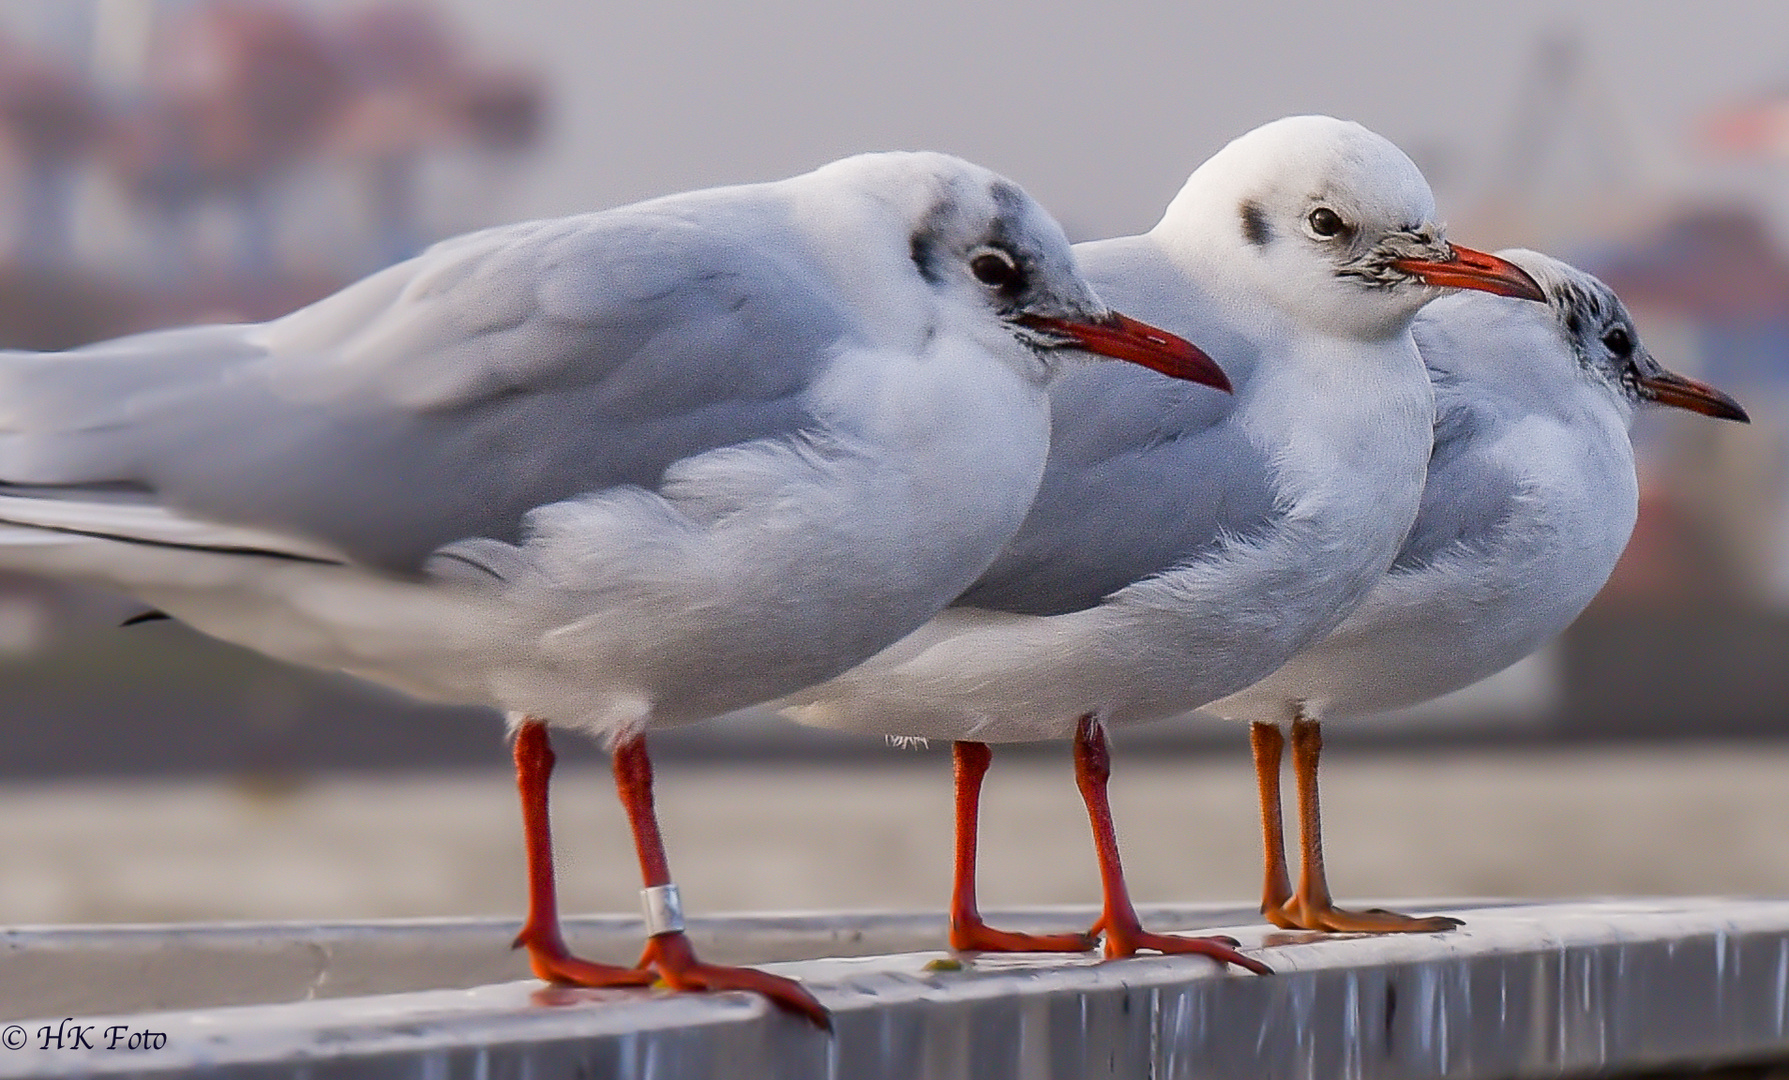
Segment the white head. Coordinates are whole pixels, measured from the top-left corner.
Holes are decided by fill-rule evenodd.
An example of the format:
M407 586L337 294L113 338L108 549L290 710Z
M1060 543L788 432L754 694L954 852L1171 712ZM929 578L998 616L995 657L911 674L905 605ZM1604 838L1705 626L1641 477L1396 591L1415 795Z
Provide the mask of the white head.
M1328 333L1373 340L1404 331L1421 306L1451 288L1470 288L1533 300L1541 299L1538 288L1521 270L1500 259L1448 244L1436 219L1433 195L1418 168L1395 145L1360 125L1323 116L1297 116L1274 121L1235 139L1195 171L1150 234L1166 247L1209 260L1214 271L1246 293Z
M1706 384L1673 373L1658 363L1644 346L1629 311L1612 289L1599 279L1564 262L1528 249L1507 249L1497 255L1524 268L1540 286L1546 297L1553 328L1574 360L1579 377L1611 396L1625 417L1641 405L1656 404L1681 408L1718 418L1750 422L1743 408L1728 395Z
M1013 355L1043 378L1058 369L1060 355L1087 352L1134 362L1172 376L1230 389L1222 371L1200 351L1175 336L1127 318L1106 307L1082 275L1061 226L1015 183L970 162L939 153L878 153L844 159L791 182L830 193L822 205L806 205L822 219L806 223L826 235L830 257L866 312L898 320L897 330L924 337L944 321L954 332L970 334L994 355Z

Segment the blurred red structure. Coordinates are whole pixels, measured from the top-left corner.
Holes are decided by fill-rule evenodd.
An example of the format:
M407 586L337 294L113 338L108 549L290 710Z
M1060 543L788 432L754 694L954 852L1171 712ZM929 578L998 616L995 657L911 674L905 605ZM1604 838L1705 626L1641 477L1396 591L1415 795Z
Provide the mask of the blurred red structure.
M1789 319L1789 262L1757 214L1738 205L1687 208L1668 219L1657 231L1601 258L1596 271L1629 303L1710 323Z
M168 257L185 262L177 240L182 220L206 199L222 199L237 207L241 224L240 264L263 277L275 270L273 189L282 177L315 153L346 96L342 69L320 29L293 10L241 0L216 0L191 10L164 29L157 42L144 95L123 118L108 156L123 188L163 225Z
M398 3L369 9L349 19L335 38L352 91L330 134L331 149L361 172L371 214L380 229L379 247L383 262L411 255L421 244L416 190L419 166L430 153L461 147L499 153L520 151L534 144L541 134L544 96L538 79L523 70L477 68L432 8Z
M1789 90L1780 90L1721 108L1704 117L1699 127L1698 140L1704 147L1717 153L1739 157L1789 159Z
M156 277L197 280L222 269L202 253L200 215L222 208L235 233L226 260L229 276L266 282L289 272L281 241L289 239L302 185L345 175L364 201L370 253L357 264L341 266L344 276L412 254L431 238L422 190L426 164L451 155L499 161L537 145L543 129L546 96L540 79L525 68L482 63L433 7L403 2L361 6L346 14L267 0L201 0L176 6L152 25L141 80L104 91L74 61L38 55L0 41L0 144L11 154L16 215L14 261L35 266L73 263L70 223L80 172L97 162L143 224Z
M28 53L11 43L0 41L0 134L16 171L19 194L14 259L30 264L63 264L71 258L71 202L76 173L107 133L107 121L97 94L78 70L47 57Z

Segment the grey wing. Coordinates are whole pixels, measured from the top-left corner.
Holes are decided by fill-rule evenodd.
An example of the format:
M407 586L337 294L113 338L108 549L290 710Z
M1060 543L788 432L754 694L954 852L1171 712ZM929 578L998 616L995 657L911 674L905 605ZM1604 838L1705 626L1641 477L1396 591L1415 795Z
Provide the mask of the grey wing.
M195 517L321 539L355 560L397 571L416 571L436 548L470 536L518 540L524 514L538 506L618 484L655 485L671 462L709 449L798 429L807 423L803 392L845 330L845 316L804 264L754 235L750 219L716 230L668 212L625 210L491 230L450 241L281 320L255 326L201 328L143 335L64 354L0 354L0 478L6 494L139 496Z
M1269 459L1233 419L1236 398L1193 384L1169 380L1127 364L1094 364L1070 373L1052 388L1052 447L1044 481L1022 530L957 604L1030 614L1056 614L1086 608L1133 582L1211 553L1228 539L1257 532L1272 518L1274 503ZM1078 245L1075 253L1103 299L1115 308L1186 337L1219 361L1241 397L1259 361L1258 347L1217 313L1184 277L1160 260L1145 237Z
M1496 400L1475 393L1462 377L1430 369L1435 382L1437 412L1435 438L1419 511L1393 564L1391 573L1425 567L1447 552L1487 543L1515 511L1523 490L1520 478L1507 466L1507 457L1495 454L1498 431L1503 419L1495 407Z

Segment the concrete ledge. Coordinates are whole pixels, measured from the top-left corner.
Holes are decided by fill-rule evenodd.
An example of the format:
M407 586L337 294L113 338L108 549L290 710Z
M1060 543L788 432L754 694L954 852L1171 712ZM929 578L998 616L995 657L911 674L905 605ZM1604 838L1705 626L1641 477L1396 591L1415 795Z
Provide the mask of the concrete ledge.
M473 918L327 923L269 923L0 928L0 1022L47 1015L140 1013L465 988L530 978L525 957L507 947L521 926L517 920ZM947 923L942 913L869 913L691 917L688 932L703 957L720 963L760 963L929 951L944 943ZM566 939L578 954L609 963L632 964L639 955L644 929L637 916L579 916L564 920ZM1187 931L1251 921L1256 913L1240 905L1140 906L1139 911L1153 930ZM1086 929L1097 914L1081 906L989 912L989 918L1003 927L1043 933Z
M1375 939L1284 933L1254 924L1228 929L1279 972L1267 978L1221 973L1201 958L1155 958L1103 963L1083 958L981 957L952 972L930 968L947 954L929 950L766 964L806 981L836 1014L832 1039L750 997L560 990L527 980L472 988L112 1016L58 1007L16 1021L28 1045L0 1051L0 1076L201 1073L222 1076L610 1077L947 1078L1180 1077L1295 1078L1517 1077L1630 1072L1789 1057L1789 902L1671 901L1448 908L1469 921L1460 932ZM263 940L263 956L309 956L313 981L348 942L365 968L408 952L420 977L433 942L452 954L473 933L501 932L501 923L285 928L295 950L282 955L275 928L16 931L0 959L0 983L13 998L15 964L37 963L40 975L65 987L77 964L161 955L173 971L195 943L227 955ZM847 941L868 948L942 925L935 917L725 919L703 925L704 935L749 951L753 943L796 952ZM72 1012L92 1049L40 1045ZM1085 924L1092 912L1051 911L1026 920L1039 926ZM161 1049L127 1050L122 1042L140 1031L166 1034ZM1154 911L1163 924L1211 917L1212 908ZM584 929L620 947L626 919ZM123 1028L119 1049L105 1049L109 1030Z

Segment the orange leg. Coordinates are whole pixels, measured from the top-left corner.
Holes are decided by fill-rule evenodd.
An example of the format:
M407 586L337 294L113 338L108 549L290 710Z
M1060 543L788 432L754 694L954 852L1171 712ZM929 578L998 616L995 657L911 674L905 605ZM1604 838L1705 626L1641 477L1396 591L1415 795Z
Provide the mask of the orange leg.
M701 963L680 925L650 933L640 965L654 967L667 985L679 991L717 991L740 990L761 994L782 1008L801 1014L823 1029L832 1029L829 1014L810 993L794 981L753 969ZM673 886L656 817L653 796L653 772L643 736L636 736L616 746L612 762L618 791L633 830L644 882L648 890Z
M1236 951L1236 940L1225 937L1187 937L1151 933L1142 929L1125 885L1107 794L1111 760L1103 731L1092 714L1079 719L1074 746L1076 781L1088 810L1101 876L1104 901L1102 917L1096 927L1105 933L1105 955L1109 958L1129 957L1146 948L1166 953L1205 955L1221 962L1237 965L1257 974L1270 974L1271 968Z
M986 743L960 741L953 744L955 787L955 863L950 915L949 945L955 950L1006 952L1083 952L1094 948L1098 939L1088 934L1060 934L1038 935L1002 931L987 927L979 912L976 897L976 867L979 802L982 783L991 761L991 750Z
M656 979L652 972L595 963L572 956L563 940L557 909L555 876L549 820L549 786L555 759L545 724L528 718L517 728L514 750L518 787L521 799L528 880L528 916L512 947L527 948L531 967L537 977L550 982L591 987L648 986Z
M514 944L528 949L532 971L545 981L585 987L649 986L660 979L677 990L743 990L761 993L779 1005L808 1017L821 1027L830 1029L830 1018L816 1000L795 982L749 969L727 968L700 963L681 929L650 936L639 967L627 968L594 963L572 956L564 943L558 917L548 810L548 787L555 760L545 724L528 718L517 729L515 755L523 812L529 882L528 917ZM614 765L618 790L633 827L646 886L671 886L668 868L653 809L651 764L642 738L631 739L617 748Z
M1336 932L1382 933L1443 931L1462 925L1460 920L1444 916L1419 918L1381 909L1354 911L1335 908L1328 884L1323 856L1317 776L1322 743L1320 722L1300 716L1293 720L1292 735L1294 769L1298 792L1301 842L1301 874L1298 889L1278 911L1267 916L1280 926Z
M1261 912L1271 922L1284 929L1296 929L1280 911L1293 896L1285 855L1280 778L1284 736L1276 724L1256 722L1250 725L1251 748L1257 777L1263 846L1263 895Z

